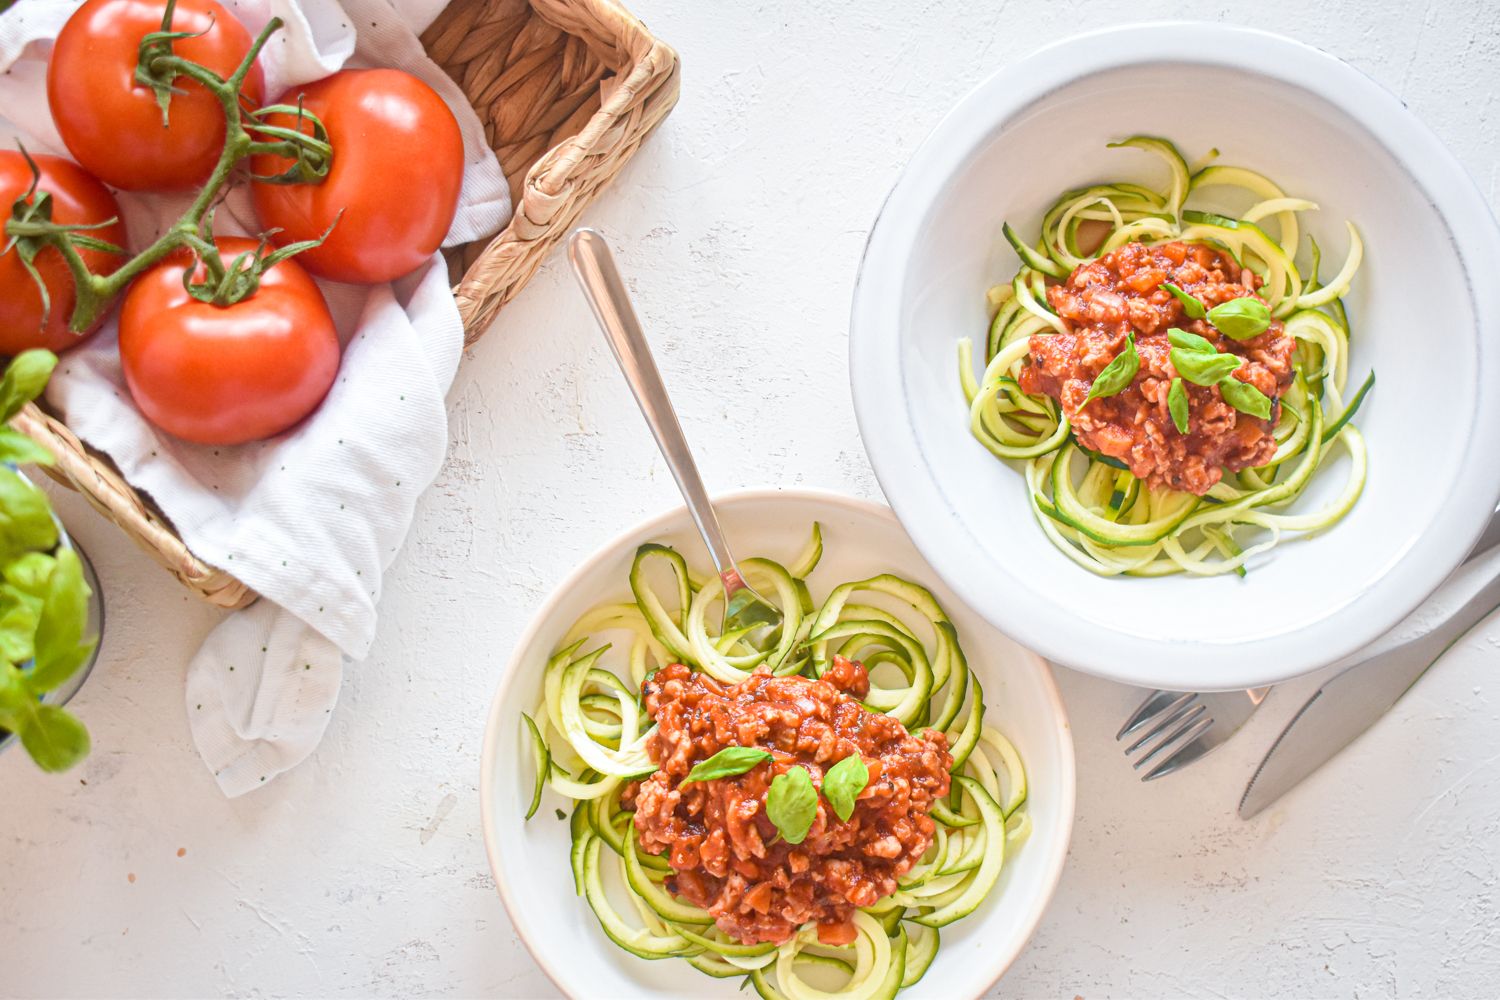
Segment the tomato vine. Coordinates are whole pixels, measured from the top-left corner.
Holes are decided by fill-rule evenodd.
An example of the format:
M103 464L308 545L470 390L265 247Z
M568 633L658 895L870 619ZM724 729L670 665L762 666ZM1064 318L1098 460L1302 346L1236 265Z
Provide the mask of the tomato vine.
M253 295L263 270L318 241L296 244L271 254L242 255L227 266L220 260L212 238L212 213L240 165L251 156L269 154L294 161L282 174L255 179L276 184L318 183L327 174L334 154L322 121L299 105L248 106L242 92L246 78L269 39L285 22L274 17L257 36L234 72L226 78L174 52L172 43L190 34L171 30L176 0L166 0L161 30L142 37L134 80L154 90L166 124L170 117L171 103L179 77L195 81L216 98L225 116L225 139L217 164L186 212L149 245L106 276L92 273L78 250L85 248L126 255L128 251L88 235L86 227L53 222L47 194L33 188L15 201L4 223L5 242L0 254L15 249L46 300L47 292L31 261L46 247L54 248L68 266L76 293L68 328L77 334L88 331L133 280L175 251L187 247L203 260L215 287L194 291L194 296L224 306ZM271 115L295 115L293 128L270 124Z

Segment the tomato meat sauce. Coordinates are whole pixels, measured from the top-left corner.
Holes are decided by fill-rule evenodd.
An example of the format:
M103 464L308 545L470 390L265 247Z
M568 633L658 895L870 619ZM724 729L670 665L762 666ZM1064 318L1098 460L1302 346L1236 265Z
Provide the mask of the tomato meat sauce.
M635 828L642 850L667 855L673 874L666 881L668 890L711 913L724 933L743 943L784 941L813 921L823 944L845 944L854 941L853 913L896 891L898 879L926 853L935 831L928 813L934 801L949 792L952 760L944 734L929 730L913 735L895 718L867 710L857 699L869 693L869 678L861 664L836 656L822 678L777 677L762 669L739 684L727 685L678 663L661 669L642 686L647 710L658 726L646 745L659 770L626 790L622 801L635 809ZM773 778L793 767L804 767L820 789L825 770L856 752L863 758L870 776L848 821L840 820L820 793L812 826L801 844L787 844L766 814L766 797ZM760 747L774 756L742 775L681 785L693 766L729 746Z
M1272 431L1279 416L1279 397L1292 381L1295 340L1276 319L1264 333L1240 342L1221 335L1208 321L1188 319L1180 302L1161 286L1165 281L1175 284L1211 308L1234 298L1255 296L1261 280L1227 254L1209 246L1175 241L1151 245L1131 243L1077 267L1065 282L1048 287L1047 298L1068 332L1034 335L1018 382L1024 393L1048 395L1059 402L1081 446L1125 463L1151 489L1167 488L1203 495L1228 472L1264 465L1276 452ZM1168 409L1168 391L1177 373L1170 359L1169 329L1183 329L1207 338L1218 350L1243 359L1232 377L1251 384L1274 402L1269 421L1234 410L1216 386L1204 387L1185 381L1190 413L1188 433L1178 432ZM1141 367L1130 385L1115 395L1085 401L1096 377L1123 349L1134 331Z

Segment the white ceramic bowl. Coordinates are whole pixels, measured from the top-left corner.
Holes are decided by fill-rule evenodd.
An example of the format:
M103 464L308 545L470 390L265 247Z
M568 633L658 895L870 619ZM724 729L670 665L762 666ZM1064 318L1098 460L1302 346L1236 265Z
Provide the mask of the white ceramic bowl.
M1483 198L1450 153L1393 96L1348 65L1310 47L1259 31L1203 24L1153 24L1099 31L1047 47L990 77L959 103L920 147L890 194L871 235L857 284L852 315L851 373L860 430L884 492L921 552L954 590L1000 629L1057 662L1130 683L1174 689L1229 689L1282 681L1353 652L1408 614L1465 557L1500 495L1500 233ZM1043 211L1063 189L1099 180L1137 178L1161 185L1166 171L1146 153L1104 147L1136 132L1174 140L1190 160L1217 146L1221 163L1251 166L1323 209L1306 216L1332 270L1343 260L1346 218L1360 227L1367 251L1348 305L1353 323L1351 383L1373 368L1379 381L1357 420L1368 441L1371 467L1363 497L1347 519L1322 536L1285 543L1254 564L1247 578L1102 579L1057 553L1033 522L1018 466L997 462L971 437L956 375L955 340L967 335L982 343L988 320L984 290L1013 276L1019 262L999 234L1002 220L1035 235ZM1299 509L1315 507L1341 485L1339 472L1325 467Z
M1010 736L1027 765L1033 833L1005 866L998 887L975 914L943 930L941 949L921 985L921 995L967 997L982 994L1009 966L1035 928L1060 876L1071 832L1075 789L1073 746L1066 716L1048 667L1038 657L995 632L938 583L887 508L830 493L793 490L737 493L715 501L721 521L742 559L758 553L789 560L803 545L814 520L822 523L826 552L808 582L817 600L838 583L889 571L929 584L954 621L971 667L985 689L988 721ZM649 540L672 544L696 566L707 566L707 556L682 507L626 531L586 560L542 605L506 667L490 711L482 759L481 804L486 848L499 892L517 930L545 973L572 997L740 997L738 980L711 980L679 960L645 961L622 951L605 937L584 900L574 895L568 859L569 825L556 819L553 810L569 803L550 790L533 820L523 821L532 790L532 766L519 715L538 701L543 664L558 639L581 613L603 601L629 599L627 576L636 547Z

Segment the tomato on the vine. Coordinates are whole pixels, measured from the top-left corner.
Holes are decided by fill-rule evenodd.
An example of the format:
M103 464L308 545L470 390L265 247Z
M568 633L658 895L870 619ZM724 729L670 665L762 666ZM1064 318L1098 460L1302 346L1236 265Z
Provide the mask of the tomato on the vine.
M49 309L33 276L25 269L20 246L0 252L0 355L13 356L29 348L46 348L57 353L77 345L98 328L98 324L80 336L67 329L75 300L73 279L66 263L57 249L48 245L36 253L33 263L47 290ZM81 229L80 233L124 248L127 234L116 201L106 187L73 162L55 156L37 155L32 158L37 168L36 191L50 195L51 221L62 225L91 227L114 220L109 226ZM18 199L25 197L34 179L31 167L21 152L0 149L0 220L7 216ZM126 258L100 249L78 247L78 253L88 268L95 274L110 274L121 265ZM0 250L8 242L0 236Z
M204 265L177 253L144 273L127 290L120 317L119 346L125 380L138 407L154 425L177 437L202 444L231 445L269 437L291 428L316 409L333 383L341 359L333 318L316 283L294 259L283 260L263 272L257 288L247 297L226 306L196 299L184 285L184 270L193 265L193 282L203 282L208 274ZM256 241L227 236L214 241L225 264L256 247Z
M226 133L224 111L218 100L198 82L183 75L174 79L165 126L155 91L135 79L141 41L148 34L160 31L166 4L160 0L87 0L65 23L56 40L48 66L47 87L51 115L68 150L83 167L108 184L124 190L174 190L195 187L207 180L220 156ZM177 0L172 21L172 31L190 33L171 42L173 54L197 63L225 79L232 75L253 45L249 32L226 8L214 0ZM258 104L264 93L259 65L252 67L240 92L250 101Z
M296 106L300 96L305 109L320 118L334 151L327 175L319 183L289 184L252 183L255 208L261 222L279 244L315 240L332 227L323 243L297 257L311 273L341 282L372 283L388 281L413 271L436 251L450 228L459 198L464 162L462 136L452 113L435 91L415 76L393 69L345 70L285 94L277 103ZM255 176L277 176L294 165L290 159L264 154L251 158ZM295 115L271 115L268 123L296 129Z

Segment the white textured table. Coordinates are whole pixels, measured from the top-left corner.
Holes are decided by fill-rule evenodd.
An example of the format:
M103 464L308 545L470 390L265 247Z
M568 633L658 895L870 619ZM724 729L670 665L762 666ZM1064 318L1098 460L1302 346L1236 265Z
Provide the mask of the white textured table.
M15 752L0 760L0 993L22 996L65 995L554 995L511 929L489 877L478 826L477 762L484 712L502 662L533 607L578 559L623 526L676 501L673 486L570 279L554 259L466 361L451 397L453 450L388 581L376 653L351 671L323 748L300 769L241 801L222 799L189 743L181 695L184 663L216 619L72 499L63 506L104 576L110 623L103 660L75 705L94 733L94 756L73 775L46 779ZM1045 41L1085 27L1177 12L1162 2L967 3L631 0L685 59L683 102L588 220L613 238L709 482L718 488L805 483L879 497L856 432L846 379L846 316L859 251L881 198L906 156L948 105L981 76ZM1138 692L1060 671L1077 738L1080 804L1070 865L1042 929L995 993L1004 996L1500 996L1500 619L1464 640L1366 739L1257 821L1245 825L1231 813L1253 762L1308 687L1279 690L1246 731L1217 756L1153 787L1135 783L1111 736ZM1494 203L1500 174L1500 7L1492 3L1286 2L1179 8L1289 32L1341 55L1395 90L1458 154Z

